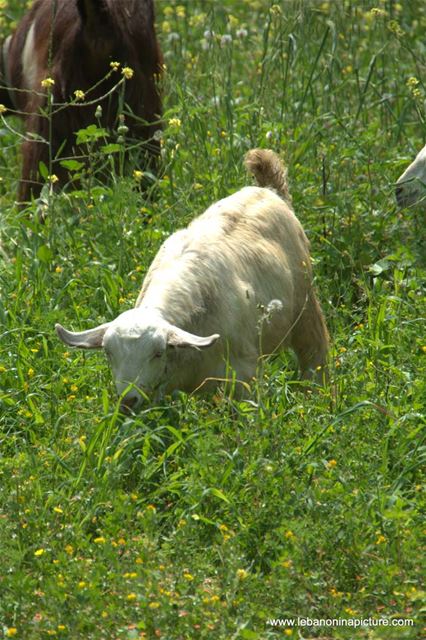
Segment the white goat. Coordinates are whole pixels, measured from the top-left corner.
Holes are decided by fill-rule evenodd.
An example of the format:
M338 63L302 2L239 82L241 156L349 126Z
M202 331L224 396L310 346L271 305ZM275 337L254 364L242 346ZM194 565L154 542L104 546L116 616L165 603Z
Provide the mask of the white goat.
M57 334L67 345L85 348L104 348L110 361L118 393L124 394L122 408L137 408L143 399L140 391L159 397L176 389L190 392L213 387L233 369L237 380L247 381L255 375L260 357L290 346L296 352L303 378L323 378L329 340L323 316L313 289L308 240L291 207L286 168L271 150L248 151L245 161L247 167L255 176L259 187L246 187L211 206L185 229L179 230L164 242L148 271L134 309L126 311L111 322L76 334L56 325Z
M396 196L397 202L400 207L407 207L416 205L425 208L426 204L426 144L415 158L415 159L398 179L396 189Z

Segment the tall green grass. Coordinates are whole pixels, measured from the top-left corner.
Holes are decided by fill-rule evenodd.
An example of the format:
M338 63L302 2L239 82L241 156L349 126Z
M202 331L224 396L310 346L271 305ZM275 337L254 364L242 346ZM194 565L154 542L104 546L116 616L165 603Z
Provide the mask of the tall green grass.
M0 635L23 638L179 638L256 639L290 637L413 639L423 637L419 617L424 594L419 550L422 527L425 401L425 306L424 213L396 210L392 185L425 138L424 37L426 10L423 2L295 2L271 4L259 0L215 3L195 0L189 3L157 2L157 23L167 66L164 78L165 125L162 144L163 173L147 191L141 191L130 170L128 177L113 176L107 186L95 178L90 191L69 192L49 197L46 221L41 225L35 208L19 213L13 205L19 171L19 121L1 122L0 179L0 438L2 455L0 465ZM272 147L287 159L295 209L311 240L316 282L332 338L330 388L306 395L297 390L292 355L271 359L252 387L249 401L240 402L221 394L203 399L179 394L131 419L120 416L107 364L102 354L67 351L52 332L55 321L80 329L105 321L133 305L144 275L162 240L214 202L249 182L241 164L245 151L254 146ZM267 620L300 615L312 618L414 618L416 627L307 629L275 628ZM3 34L25 8L11 0L1 9ZM406 81L414 75L419 81L417 94Z

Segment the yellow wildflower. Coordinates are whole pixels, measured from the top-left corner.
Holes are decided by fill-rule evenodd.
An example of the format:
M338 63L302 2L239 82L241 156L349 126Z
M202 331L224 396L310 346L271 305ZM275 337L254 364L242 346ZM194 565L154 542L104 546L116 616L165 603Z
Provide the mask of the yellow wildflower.
M45 549L41 548L39 549L34 552L34 556L38 557L42 556L45 552Z
M127 600L131 601L136 599L137 597L137 595L136 594L132 592L127 595Z
M6 630L5 635L7 637L13 637L18 633L17 628L13 627L11 627Z
M0 115L6 112L7 110L7 109L4 104L0 104Z
M169 126L179 128L181 127L181 120L178 118L171 118L170 120L169 118L168 124Z
M332 459L327 462L327 468L331 469L337 466L337 461L334 459Z
M105 544L106 540L103 536L99 536L99 537L94 538L93 542L96 544Z
M406 82L407 85L410 90L411 94L415 97L420 97L421 95L421 91L418 86L419 85L419 81L416 77L412 76L411 75Z
M389 30L393 33L398 37L400 37L404 36L405 32L404 31L396 20L390 20L387 25Z
M408 78L408 79L406 82L407 86L411 87L415 87L419 84L419 80L416 77L412 76Z
M128 80L132 78L134 74L134 72L132 68L125 66L127 67L123 67L122 71L122 75Z
M249 575L249 573L244 569L238 569L236 573L237 577L241 580L242 580L246 579Z
M110 63L110 67L113 71L117 71L118 70L120 66L120 62L115 61L111 61Z
M375 7L373 7L369 12L372 17L383 17L387 15L387 12L383 9Z
M134 170L133 172L133 176L136 181L140 182L144 174L143 171L139 170Z
M41 81L41 86L44 88L51 88L55 83L54 79L50 77L47 77Z
M76 100L84 100L85 98L85 93L81 90L78 89L74 91L74 95Z
M48 176L48 180L53 184L57 182L58 182L59 179L56 174L53 174Z

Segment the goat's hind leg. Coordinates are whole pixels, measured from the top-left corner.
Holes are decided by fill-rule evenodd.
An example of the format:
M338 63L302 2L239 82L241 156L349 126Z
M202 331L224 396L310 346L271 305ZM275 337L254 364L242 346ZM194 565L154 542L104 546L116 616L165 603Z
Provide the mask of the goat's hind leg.
M322 311L314 292L310 291L307 301L299 319L292 331L291 338L291 346L296 354L298 360L301 373L302 380L312 380L320 384L326 383L328 379L327 362L327 355L329 347L329 336Z

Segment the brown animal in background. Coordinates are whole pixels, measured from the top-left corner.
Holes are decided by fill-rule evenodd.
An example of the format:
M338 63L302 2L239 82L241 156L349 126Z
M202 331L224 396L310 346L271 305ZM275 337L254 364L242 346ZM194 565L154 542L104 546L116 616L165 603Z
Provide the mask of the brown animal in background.
M155 80L162 69L162 58L155 32L153 0L35 0L30 10L24 17L13 34L7 38L0 49L0 102L7 107L22 112L25 120L26 138L22 147L23 165L17 200L22 203L40 194L39 164L42 160L49 167L49 157L54 160L53 171L59 179L58 185L64 184L69 177L66 170L59 164L59 158L68 158L74 155L76 132L94 122L97 104L103 107L99 125L112 130L118 123L118 110L123 107L129 137L144 141L148 161L158 155L160 145L154 136L161 113L161 101ZM121 87L110 93L121 77L120 70L111 73L110 63L115 61L134 70L133 77L125 82L124 95L121 99ZM53 99L51 122L42 112L47 110L49 89ZM84 92L85 98L80 102L75 102L75 90ZM55 83L49 87L42 87L42 81L51 77ZM60 106L71 100L73 105Z

